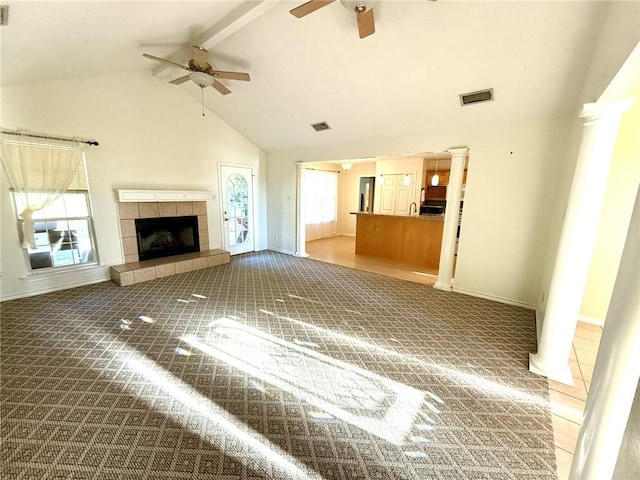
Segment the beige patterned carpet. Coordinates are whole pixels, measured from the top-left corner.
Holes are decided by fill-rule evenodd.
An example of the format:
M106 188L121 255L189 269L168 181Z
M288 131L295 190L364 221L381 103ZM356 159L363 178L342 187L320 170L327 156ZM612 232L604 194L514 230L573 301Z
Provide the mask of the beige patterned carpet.
M461 295L440 292L426 286L268 251L231 258L230 264L127 287L105 283L3 303L1 313L2 366L0 478L14 479L233 479L244 478L301 479L555 479L555 460L546 380L527 372L528 353L536 350L534 314L528 310Z

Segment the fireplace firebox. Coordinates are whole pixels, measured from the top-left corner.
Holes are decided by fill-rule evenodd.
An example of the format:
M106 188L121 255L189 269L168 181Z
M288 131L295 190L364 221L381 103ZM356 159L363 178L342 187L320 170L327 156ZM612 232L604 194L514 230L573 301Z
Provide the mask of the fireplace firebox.
M198 216L181 216L179 217L166 217L135 219L135 224L139 259L140 261L200 251L198 228Z

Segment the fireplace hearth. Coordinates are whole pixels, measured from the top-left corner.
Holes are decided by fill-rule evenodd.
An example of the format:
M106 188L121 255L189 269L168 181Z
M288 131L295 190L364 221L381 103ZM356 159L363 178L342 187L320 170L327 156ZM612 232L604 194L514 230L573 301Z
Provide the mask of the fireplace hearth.
M141 261L200 251L198 224L198 218L195 214L191 216L144 218L135 219L135 226L139 260Z

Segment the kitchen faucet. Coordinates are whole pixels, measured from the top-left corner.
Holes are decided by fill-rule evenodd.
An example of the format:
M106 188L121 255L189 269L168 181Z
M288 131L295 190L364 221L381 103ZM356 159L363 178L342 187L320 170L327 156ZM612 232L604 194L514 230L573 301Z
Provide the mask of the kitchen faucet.
M412 202L410 205L409 212L409 216L411 216L412 208L413 207L415 207L415 212L417 215L417 206L416 202Z

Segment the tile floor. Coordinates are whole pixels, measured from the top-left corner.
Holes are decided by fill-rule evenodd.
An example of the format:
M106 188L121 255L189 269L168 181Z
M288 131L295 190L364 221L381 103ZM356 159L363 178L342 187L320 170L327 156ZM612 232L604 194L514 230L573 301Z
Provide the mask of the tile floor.
M571 386L549 380L550 397L558 474L559 480L569 479L569 473L577 439L582 420L582 416L590 385L597 352L603 327L583 322L578 322L574 338L570 362L575 385Z
M550 397L558 473L559 480L568 479L573 456L591 380L603 327L583 322L578 322L573 342L570 362L575 384L571 386L549 380ZM437 278L437 271L421 271L409 265L384 259L355 255L355 237L338 236L307 242L306 247L309 258L317 260L425 284L434 284Z

